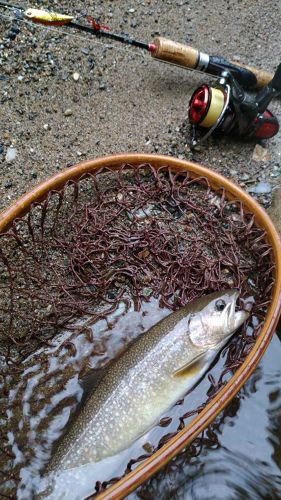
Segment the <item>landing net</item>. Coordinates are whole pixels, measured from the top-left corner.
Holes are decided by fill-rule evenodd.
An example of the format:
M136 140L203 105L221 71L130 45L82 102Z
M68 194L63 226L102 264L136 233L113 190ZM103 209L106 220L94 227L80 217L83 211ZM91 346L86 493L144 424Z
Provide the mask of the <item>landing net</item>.
M187 171L174 173L167 167L155 169L149 164L136 166L123 165L118 171L104 168L67 183L61 190L50 192L44 201L33 204L26 215L14 221L8 231L0 235L0 387L1 391L0 470L0 497L13 498L22 481L22 471L32 467L39 472L50 456L52 446L82 399L77 385L73 392L65 390L74 379L78 381L93 368L104 366L121 351L132 337L129 331L113 348L110 333L116 312L123 303L125 315L131 306L137 311L145 303L156 299L161 307L174 310L207 293L232 288L240 289L240 307L250 295L254 299L251 317L223 352L220 371L216 379L210 373L204 403L187 409L181 400L182 412L159 423L163 433L158 442L148 444L141 456L132 456L125 471L120 471L120 477L160 447L175 434L214 397L242 363L252 348L261 329L272 294L274 266L264 231L256 226L253 214L246 213L240 201L227 201L224 189L213 191L206 178L192 179ZM200 447L200 440L216 440L215 432L198 438L190 448L193 455ZM104 334L95 335L95 325L102 321L107 323ZM96 492L101 491L118 478L111 481L97 481ZM63 425L55 427L59 416L63 416Z

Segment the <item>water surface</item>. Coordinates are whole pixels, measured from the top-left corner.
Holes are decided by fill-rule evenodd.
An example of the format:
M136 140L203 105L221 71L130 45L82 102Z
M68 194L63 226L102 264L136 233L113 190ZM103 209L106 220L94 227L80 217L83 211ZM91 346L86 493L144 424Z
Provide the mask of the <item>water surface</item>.
M211 427L218 439L218 446L204 444L199 456L191 458L188 452L181 454L151 480L141 487L134 493L128 496L129 500L133 500L137 498L157 499L198 500L236 500L240 499L259 500L264 499L273 500L281 498L281 337L280 333L274 336L265 354L257 368L240 392L231 403L217 418Z

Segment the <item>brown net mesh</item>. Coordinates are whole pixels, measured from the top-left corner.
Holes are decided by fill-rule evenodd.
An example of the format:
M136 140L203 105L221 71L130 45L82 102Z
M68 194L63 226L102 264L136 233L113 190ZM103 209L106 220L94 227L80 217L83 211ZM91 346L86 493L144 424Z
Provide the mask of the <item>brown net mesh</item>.
M260 331L272 293L274 268L270 246L266 243L264 231L255 226L253 214L245 213L241 201L228 202L223 188L213 192L206 178L192 179L186 171L175 174L166 166L157 170L146 164L135 167L123 165L118 171L103 169L69 182L58 192L50 192L45 200L33 206L23 218L15 220L8 231L0 235L0 375L1 399L0 496L14 499L16 489L40 471L50 456L52 444L59 436L83 396L78 380L92 370L103 366L120 352L132 338L144 329L140 326L133 332L127 327L118 336L114 327L118 317L131 309L141 311L144 304L154 301L158 308L173 310L209 292L236 287L241 291L240 301L250 296L254 297L252 316L223 352L218 372L208 374L204 401L180 400L176 414L172 412L160 421L157 442L147 443L144 454L132 456L125 471L120 471L120 477L164 444L210 401L241 364L251 349ZM97 481L96 492L107 487L112 481ZM194 450L203 438L199 437L190 449Z

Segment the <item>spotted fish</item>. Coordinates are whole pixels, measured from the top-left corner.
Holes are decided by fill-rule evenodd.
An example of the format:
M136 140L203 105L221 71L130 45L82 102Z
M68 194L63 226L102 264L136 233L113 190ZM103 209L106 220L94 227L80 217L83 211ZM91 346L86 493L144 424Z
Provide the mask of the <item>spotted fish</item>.
M103 379L87 400L83 409L58 447L47 468L48 473L52 473L54 482L69 469L73 470L90 463L97 462L117 454L128 447L139 437L148 431L171 406L177 402L203 375L218 352L231 336L250 315L244 310L236 311L237 291L230 290L210 294L191 303L166 317L129 345L128 349L116 360L112 363Z

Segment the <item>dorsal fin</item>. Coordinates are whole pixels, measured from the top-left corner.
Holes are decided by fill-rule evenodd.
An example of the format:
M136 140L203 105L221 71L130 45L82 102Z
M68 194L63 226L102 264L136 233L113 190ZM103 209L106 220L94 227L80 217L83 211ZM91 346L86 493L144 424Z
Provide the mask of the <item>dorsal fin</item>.
M172 376L175 377L191 377L197 374L203 367L205 363L208 351L204 351L198 355L190 361L174 372L173 372Z

